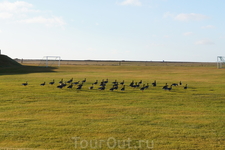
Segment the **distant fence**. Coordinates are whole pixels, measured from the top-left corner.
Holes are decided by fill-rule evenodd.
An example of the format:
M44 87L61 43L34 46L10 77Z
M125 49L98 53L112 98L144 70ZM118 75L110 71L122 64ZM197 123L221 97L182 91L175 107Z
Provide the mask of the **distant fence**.
M162 61L119 61L115 60L110 61L100 60L61 60L60 65L89 65L108 66L210 66L214 67L218 64L215 62L182 62ZM25 65L36 65L38 66L42 60L36 59L14 59L18 62Z

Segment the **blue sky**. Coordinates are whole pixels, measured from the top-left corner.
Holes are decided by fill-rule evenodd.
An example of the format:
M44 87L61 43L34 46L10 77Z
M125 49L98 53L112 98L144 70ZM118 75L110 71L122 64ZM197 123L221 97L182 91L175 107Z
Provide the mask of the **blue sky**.
M24 0L19 1L11 0L0 0L0 48L2 52L12 58L37 59L41 59L45 56L59 56L63 59L88 60L118 60L167 61L186 61L215 62L217 56L225 56L225 31L224 27L225 19L224 14L225 0L126 0L46 0Z

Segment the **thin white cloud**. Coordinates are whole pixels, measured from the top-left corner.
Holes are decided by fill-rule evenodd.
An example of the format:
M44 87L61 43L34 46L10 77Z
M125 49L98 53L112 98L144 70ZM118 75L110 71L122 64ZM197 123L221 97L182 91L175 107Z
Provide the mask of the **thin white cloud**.
M138 0L126 0L120 3L117 4L121 5L129 5L140 6L143 4Z
M46 17L38 16L40 17L36 17L23 20L19 21L22 23L27 23L29 24L34 23L45 24L47 26L51 26L55 25L58 26L62 26L66 24L62 18L60 17L44 18Z
M49 14L49 11L43 11L37 10L32 7L34 7L33 4L28 3L24 1L9 2L5 1L6 2L0 2L0 19L12 19L9 21L16 23L25 23L29 24L33 23L40 24L44 24L47 26L63 26L66 24L62 17L56 17L51 14ZM51 15L51 17L48 16ZM39 16L34 16L37 15Z
M200 40L195 43L197 45L211 45L216 44L214 42L208 39L203 39L205 40Z
M12 17L14 15L11 13L5 12L1 12L0 14L0 18L3 19L7 19Z
M208 26L203 26L200 28L205 29L211 29L216 27L212 25L206 25Z
M187 32L183 33L184 36L188 36L193 35L193 32Z
M170 17L174 18L174 14L171 13L171 12L167 12L163 14L164 19L165 18Z
M20 12L28 12L33 11L35 10L31 9L33 6L32 4L22 1L10 2L4 1L6 2L1 2L0 5L0 11L11 12L19 13Z
M176 15L174 19L176 20L183 21L199 21L204 20L210 18L208 16L200 14L192 13L188 14L180 13L182 14L178 14L177 17Z

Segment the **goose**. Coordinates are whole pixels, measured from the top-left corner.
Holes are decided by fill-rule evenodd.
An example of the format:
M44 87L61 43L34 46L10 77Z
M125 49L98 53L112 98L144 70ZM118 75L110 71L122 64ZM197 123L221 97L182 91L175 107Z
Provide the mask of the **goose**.
M145 85L144 83L143 87L142 87L139 89L143 92L145 89Z
M73 80L73 78L72 78L68 81L67 82L67 83L71 83Z
M155 88L156 85L156 79L152 84Z
M172 85L170 85L169 89L168 86L165 90L171 91L170 90L172 89Z
M72 89L73 85L74 84L70 84L67 88L68 88ZM71 80L71 82L72 82L72 81Z
M182 82L180 80L179 85L182 85Z
M111 83L115 84L117 83L117 80L116 79L115 81Z
M133 89L134 88L138 87L138 85L136 81L135 84L132 85Z
M83 80L82 81L83 83L86 82L86 78Z
M104 81L105 84L108 83L108 79L105 80L107 81Z
M22 83L23 86L27 86L28 84L27 80L25 83Z
M125 91L125 85L123 85L123 88L122 86L121 91Z
M167 83L166 82L165 87L164 85L162 89L166 90L168 87Z
M80 81L76 81L78 82L76 82L72 83L76 85L79 84Z
M39 85L43 86L45 85L45 82L44 82Z
M136 87L140 87L140 83L141 85L140 81L137 85L136 83Z
M62 86L65 87L67 85L66 82L65 83L61 83Z
M110 87L110 91L113 91L115 89L114 86L111 88Z
M117 82L112 85L117 86L118 86L118 82Z
M177 83L173 83L172 86L178 86L178 84Z
M92 84L96 84L94 85L98 84L98 80L97 80Z
M105 90L105 86L102 86L97 89L101 90Z
M138 85L142 84L142 80L140 80L138 84L140 84Z
M63 84L61 84L56 87L62 89L64 87Z
M146 84L145 89L149 88L149 83L147 83L147 86Z
M100 84L100 86L105 86L104 79L103 79Z
M94 82L89 88L89 89L93 89L93 86Z
M59 80L59 83L63 83L63 79L62 78L60 82Z
M185 89L189 88L187 86L187 83L184 87L184 89Z
M53 85L54 83L54 78L53 81L49 82L50 85Z
M118 88L118 84L114 84L116 85L113 85L115 90L119 89Z
M77 88L75 89L81 89L83 85L84 84L79 84Z
M132 87L133 87L134 83L134 81L133 79L129 86Z
M122 82L119 83L122 85L124 84L124 79Z

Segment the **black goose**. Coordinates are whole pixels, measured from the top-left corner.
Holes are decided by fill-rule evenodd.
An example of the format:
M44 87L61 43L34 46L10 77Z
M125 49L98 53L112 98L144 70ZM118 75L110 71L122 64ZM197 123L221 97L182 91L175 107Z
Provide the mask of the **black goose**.
M118 84L115 84L114 87L115 90L119 89L118 88Z
M134 79L130 84L130 85L128 86L133 87L134 83Z
M110 91L113 91L115 89L114 86L110 88Z
M105 84L104 79L103 79L100 84L100 86L105 86Z
M67 88L68 88L72 89L73 85L74 84L70 84ZM71 82L72 82L72 81L71 80Z
M172 86L178 86L178 84L177 83L173 83Z
M93 83L89 88L90 90L94 88L93 84L95 83Z
M27 80L25 83L22 83L23 86L27 86L28 84Z
M140 80L138 84L140 84L138 85L142 84L142 80Z
M85 83L86 81L86 77L83 81L82 79L82 83Z
M172 90L172 84L171 86L166 88L165 90L169 90L168 91Z
M122 85L124 84L124 79L122 82L119 83Z
M147 86L146 84L145 89L149 88L149 84L147 82Z
M187 83L184 87L184 89L185 89L189 88L187 86Z
M45 85L45 82L44 82L39 85L43 86Z
M105 90L105 86L102 86L97 89L101 90Z
M83 84L79 84L77 88L75 89L80 89L78 90L82 89Z
M92 84L96 84L94 85L98 84L98 80L97 80Z
M132 86L134 88L138 87L138 85L136 81Z
M143 92L145 89L145 85L144 83L143 87L142 87L139 89Z
M151 84L155 87L157 85L156 82L156 80Z
M63 79L62 78L59 82L59 83L63 83Z
M54 80L54 78L52 82L49 82L50 85L53 85L55 83Z
M76 85L79 84L80 81L76 81L78 82L76 82L72 83Z
M73 80L73 78L72 78L68 81L67 82L67 83L71 83Z
M117 80L113 81L115 82L112 82L113 84L117 84Z
M122 86L121 91L125 91L125 85L123 85L123 88Z
M61 84L56 87L62 89L64 87L63 84Z
M166 82L165 87L164 85L162 89L166 90L168 87L167 83Z
M105 84L108 83L108 79L105 80L107 81L104 81Z

